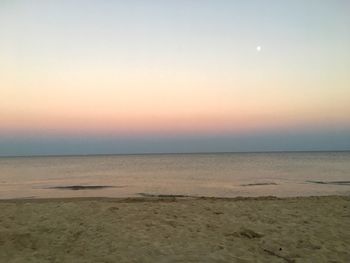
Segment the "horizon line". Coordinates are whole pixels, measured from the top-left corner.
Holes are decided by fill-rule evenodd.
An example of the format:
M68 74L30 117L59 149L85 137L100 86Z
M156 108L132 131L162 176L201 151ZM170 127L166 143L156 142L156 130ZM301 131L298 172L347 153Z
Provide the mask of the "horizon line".
M346 150L286 150L264 151L234 151L230 152L224 151L217 151L209 152L205 151L203 152L155 152L133 153L102 153L90 154L92 153L86 154L46 154L12 155L0 155L0 158L16 158L39 157L90 157L97 156L95 157L102 156L123 156L146 155L181 155L212 154L252 154L275 153L319 153L332 152L337 153L346 152L350 152L350 149Z

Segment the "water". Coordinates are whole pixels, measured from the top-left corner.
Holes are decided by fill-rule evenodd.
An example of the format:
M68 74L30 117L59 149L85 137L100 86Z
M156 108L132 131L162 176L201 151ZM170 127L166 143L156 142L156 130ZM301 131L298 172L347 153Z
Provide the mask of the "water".
M289 153L236 153L214 154L175 154L141 155L89 156L43 157L22 157L0 158L0 199L15 198L77 197L97 196L116 197L128 197L139 196L139 193L227 197L272 195L277 196L297 196L345 194L350 194L350 184L316 184L308 181L334 182L339 181L350 181L350 152L307 152ZM51 187L79 185L88 186L97 185L116 186L113 188L74 191L66 189L55 189Z

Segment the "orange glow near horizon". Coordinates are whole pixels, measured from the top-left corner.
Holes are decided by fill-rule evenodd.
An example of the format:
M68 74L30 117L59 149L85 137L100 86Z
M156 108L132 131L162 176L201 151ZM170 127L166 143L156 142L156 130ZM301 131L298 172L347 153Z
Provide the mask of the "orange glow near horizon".
M90 72L75 73L67 72L58 76L47 76L43 78L34 74L18 80L10 79L3 83L7 86L0 99L1 121L1 131L53 131L58 133L71 134L82 132L96 134L112 133L119 134L166 133L173 134L191 133L230 132L237 133L277 127L283 128L303 125L309 123L326 125L330 123L337 124L349 123L350 106L346 103L350 93L339 79L337 92L330 90L321 90L315 82L302 92L299 85L306 85L288 77L283 82L278 78L261 77L254 80L249 79L249 74L238 77L232 77L226 74L208 74L204 77L194 74L168 74L158 71L136 76L124 74L116 78L112 72L105 71L103 75L94 73ZM317 92L317 101L310 97ZM299 91L295 92L294 86L299 86Z

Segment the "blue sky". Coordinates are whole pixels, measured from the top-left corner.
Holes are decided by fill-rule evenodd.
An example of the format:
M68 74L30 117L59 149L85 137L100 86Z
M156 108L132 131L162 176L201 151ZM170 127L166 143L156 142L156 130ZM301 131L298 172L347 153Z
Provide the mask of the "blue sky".
M158 0L122 1L31 1L1 1L0 9L0 155L174 152L302 150L350 150L350 139L350 30L349 1L223 1L162 1Z

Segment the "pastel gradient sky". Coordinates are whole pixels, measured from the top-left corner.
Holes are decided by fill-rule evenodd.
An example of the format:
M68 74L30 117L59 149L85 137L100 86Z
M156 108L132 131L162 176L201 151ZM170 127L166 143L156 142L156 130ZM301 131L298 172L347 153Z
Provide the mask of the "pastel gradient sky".
M48 1L44 0L10 1L0 1L0 155L63 154L230 151L316 150L350 150L350 1L299 0L279 1L192 0L70 1Z

